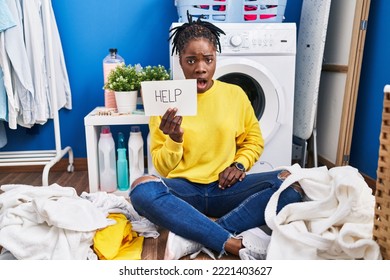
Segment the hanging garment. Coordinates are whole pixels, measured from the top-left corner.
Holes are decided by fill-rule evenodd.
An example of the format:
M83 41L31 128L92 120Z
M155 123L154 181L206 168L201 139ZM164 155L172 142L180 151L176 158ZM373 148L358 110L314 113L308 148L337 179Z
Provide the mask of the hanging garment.
M4 78L3 72L1 66L0 69L0 120L4 120L7 121L8 110L7 109L7 94L4 82Z
M267 259L285 259L289 260L296 259L361 259L376 260L381 259L379 246L373 239L373 229L375 198L358 170L349 166L335 167L329 170L325 167L306 169L296 164L291 167L282 167L291 173L271 198L266 208L265 215L267 224L272 230L272 235L267 254ZM290 204L286 206L276 215L277 203L281 192L295 182L299 182L306 195L305 202Z
M14 104L10 101L8 105L15 108L9 108L9 116L8 116L10 128L16 129L16 123L26 127L30 127L35 123L34 112L34 92L31 74L28 59L24 45L23 22L23 18L21 6L19 1L7 0L6 2L11 13L17 25L1 33L5 35L4 36L5 49L6 53L2 55L1 60L8 60L11 67L8 70L4 65L7 61L2 61L2 66L4 74L4 79L12 81L13 91L10 93L6 83L7 96L9 100L13 100Z
M7 143L7 139L3 121L1 120L8 121L8 109L7 91L5 85L3 70L3 65L4 65L3 61L7 61L6 56L5 47L4 40L4 36L3 32L8 29L16 25L6 2L6 0L0 0L0 122L1 122L0 127L0 148L4 147ZM12 88L10 80L7 81L8 86ZM8 64L4 67L8 68Z
M8 122L10 128L15 129L17 128L17 118L18 110L13 93L13 87L11 79L11 67L10 62L6 53L4 37L5 37L4 32L0 32L0 68L2 69L4 86L6 93L7 105L6 103L7 109L7 114L5 118Z
M45 59L45 52L43 51L45 47L42 17L42 5L40 0L23 0L22 3L24 23L23 26L25 41L26 51L29 62L34 88L34 93L35 119L37 124L44 124L50 116L48 99L50 99L47 71Z
M6 2L6 0L0 0L0 32L7 30L7 29L16 25Z
M3 148L7 143L7 139L5 127L4 123L7 119L7 99L3 76L2 68L0 66L0 148Z
M43 29L46 46L45 50L46 66L49 74L53 70L55 78L55 89L49 79L49 87L51 94L56 94L57 106L53 107L50 99L49 101L51 105L50 107L51 117L53 117L53 108L59 109L64 107L67 109L72 109L71 90L68 76L61 42L56 21L50 0L41 0L43 15ZM51 50L53 57L51 58L49 49L50 45L48 42L51 42ZM55 69L51 69L51 65L53 65ZM53 59L52 64L49 61ZM47 10L49 14L45 14Z
M1 121L0 119L0 148L4 147L7 143L6 131L5 130L4 121Z
M16 129L18 125L30 128L36 123L42 124L46 122L48 118L54 118L54 112L63 107L72 109L71 92L61 43L56 22L50 0L38 0L24 1L2 0L7 6L17 26L0 33L0 65L4 73L4 85L6 89L8 100L8 120L10 128ZM53 97L58 101L55 107L52 103Z

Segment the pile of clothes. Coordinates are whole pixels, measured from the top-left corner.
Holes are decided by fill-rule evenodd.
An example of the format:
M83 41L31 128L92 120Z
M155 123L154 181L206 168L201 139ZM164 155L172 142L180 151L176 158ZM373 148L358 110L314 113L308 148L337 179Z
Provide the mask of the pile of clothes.
M128 200L123 197L103 192L91 193L83 193L79 196L73 187L63 187L56 184L49 186L36 187L28 185L18 185L11 184L1 186L0 205L0 244L2 248L0 259L41 260L86 260L109 259L141 259L143 237L150 237L157 238L159 234L154 224L137 214Z

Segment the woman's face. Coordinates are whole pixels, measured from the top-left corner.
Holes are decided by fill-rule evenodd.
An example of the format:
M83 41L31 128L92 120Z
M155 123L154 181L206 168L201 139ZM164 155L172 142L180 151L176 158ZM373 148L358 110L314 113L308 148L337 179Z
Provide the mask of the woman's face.
M182 68L184 75L186 79L197 79L197 93L203 93L212 87L213 83L213 78L216 68L216 50L213 44L206 39L193 39L187 43L186 47L184 48L180 54L180 64Z

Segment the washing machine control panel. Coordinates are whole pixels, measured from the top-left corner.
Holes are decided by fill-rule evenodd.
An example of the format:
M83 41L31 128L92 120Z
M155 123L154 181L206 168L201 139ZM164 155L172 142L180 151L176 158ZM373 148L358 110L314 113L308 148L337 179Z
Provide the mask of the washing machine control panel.
M289 30L268 30L264 29L258 30L230 30L226 32L226 35L221 35L221 41L222 53L227 55L230 53L237 55L237 53L247 54L252 53L256 54L269 53L275 54L276 53L291 53L295 54L296 50L296 33Z
M240 47L244 41L243 40L242 36L234 34L234 35L231 36L229 42L230 40L230 45L234 47Z

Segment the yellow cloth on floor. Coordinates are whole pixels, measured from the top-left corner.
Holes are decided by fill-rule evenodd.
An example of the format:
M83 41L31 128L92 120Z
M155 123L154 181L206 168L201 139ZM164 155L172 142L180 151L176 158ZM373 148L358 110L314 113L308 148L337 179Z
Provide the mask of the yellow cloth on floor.
M144 237L139 235L132 230L131 224L124 214L112 213L107 217L116 221L116 223L105 228L97 231L94 237L94 243L93 248L95 252L100 260L140 260L142 251Z

